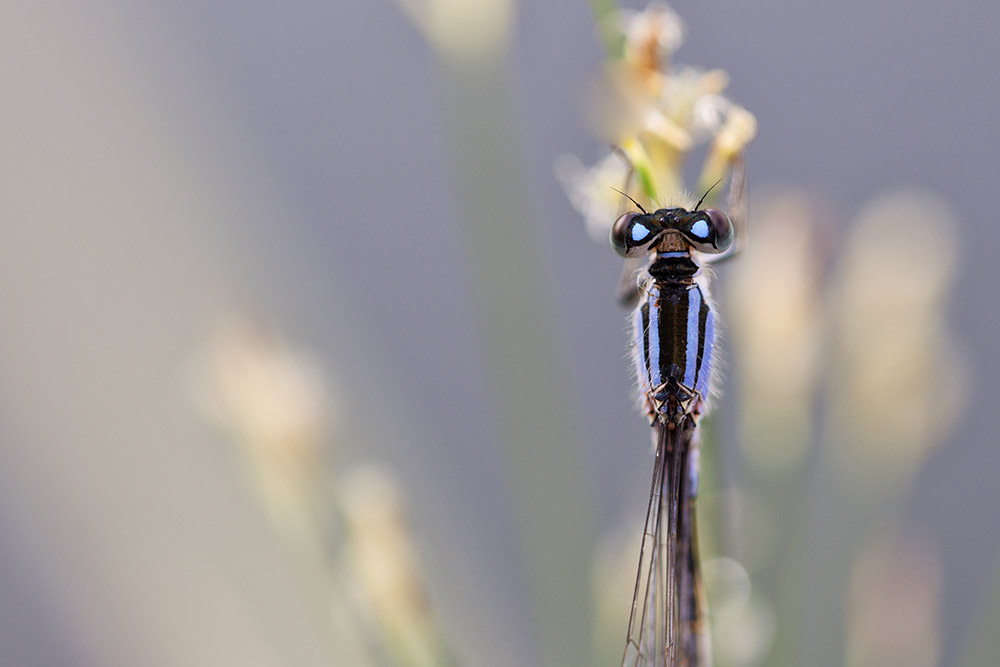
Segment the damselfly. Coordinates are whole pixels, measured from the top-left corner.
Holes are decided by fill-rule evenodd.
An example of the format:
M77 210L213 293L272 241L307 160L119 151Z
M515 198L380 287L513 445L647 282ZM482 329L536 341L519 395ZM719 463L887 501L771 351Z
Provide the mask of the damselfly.
M695 510L699 474L697 424L706 411L716 340L716 319L701 264L728 254L736 233L728 214L714 208L698 210L704 198L691 210L678 207L622 214L611 230L612 247L632 265L647 256L651 259L630 290L630 300L638 302L632 314L634 362L642 408L652 424L655 464L622 666L705 667L711 663L703 587L700 575ZM742 162L738 160L730 187L730 203L742 216L745 197Z

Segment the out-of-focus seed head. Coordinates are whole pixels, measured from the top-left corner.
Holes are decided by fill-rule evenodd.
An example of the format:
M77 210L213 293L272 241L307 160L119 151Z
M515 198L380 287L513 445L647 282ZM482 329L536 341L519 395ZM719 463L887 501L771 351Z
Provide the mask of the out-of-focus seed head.
M884 665L907 665L913 667L931 667L938 664L941 642L940 604L941 600L941 565L933 550L924 542L909 542L893 539L885 539L866 550L855 563L849 597L847 650L845 664L855 667L880 667Z
M838 314L832 322L837 333L832 393L836 451L845 467L860 474L881 474L900 479L915 468L934 444L938 443L955 418L961 404L965 364L957 338L951 331L945 299L957 257L957 229L952 211L934 196L914 191L883 197L863 209L842 256L833 306Z
M821 265L817 245L814 208L803 194L789 193L763 199L756 204L752 239L730 271L724 292L735 351L744 406L741 412L741 443L748 463L758 469L774 472L790 470L802 463L812 427L812 410L819 369L822 322Z
M618 215L622 197L616 190L621 190L625 184L627 173L627 166L617 155L609 154L592 167L588 168L575 156L569 155L560 156L555 165L555 173L562 183L573 206L583 215L589 233L596 241L607 242L610 227Z
M229 434L245 456L254 485L268 514L285 536L298 544L307 543L322 526L325 510L322 488L324 459L334 418L330 396L317 366L290 348L273 332L246 317L233 317L218 325L193 368L192 387L195 399L205 415Z
M512 0L478 0L471 2L464 0L397 0L398 4L410 17L416 26L422 30L429 43L438 50L453 65L465 68L474 68L497 59L507 46L514 21L514 8Z
M313 363L291 349L272 332L246 318L231 318L217 327L195 367L193 390L198 404L206 415L219 425L233 432L237 440L254 448L304 452L317 449L326 441L331 421L331 400L321 374Z
M653 2L643 12L622 12L625 38L624 60L635 68L652 72L662 72L669 69L669 59L683 41L686 27L678 14L666 4L661 2Z
M604 141L619 148L626 164L614 168L616 182L608 183L608 157L599 161L588 175L576 159L562 158L556 167L574 206L584 215L592 237L608 239L609 228L622 210L622 198L610 188L620 189L650 209L671 206L691 206L696 199L684 187L684 163L693 150L711 141L698 186L706 188L724 177L757 132L753 115L724 97L729 75L722 71L671 65L670 58L683 39L684 25L671 8L662 3L655 3L642 12L624 14L619 23L623 26L625 41L624 56L607 64L588 98L587 111L594 131Z
M360 593L399 664L416 665L435 665L450 664L439 632L429 606L424 576L411 535L401 492L395 480L385 469L371 464L351 469L341 484L341 502L349 533L348 556L361 588Z

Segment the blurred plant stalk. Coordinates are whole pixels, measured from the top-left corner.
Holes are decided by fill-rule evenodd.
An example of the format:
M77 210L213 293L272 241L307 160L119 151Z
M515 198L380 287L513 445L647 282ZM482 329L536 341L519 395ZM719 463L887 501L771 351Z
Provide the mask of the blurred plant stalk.
M827 273L830 248L823 249L815 206L802 194L783 194L757 204L752 239L726 285L738 388L743 478L728 494L737 510L738 551L754 585L754 596L776 619L767 665L937 665L940 568L932 547L901 532L902 509L919 467L955 421L965 381L955 336L948 328L945 304L956 257L955 224L949 209L933 196L915 191L883 196L863 209ZM759 657L721 651L733 665L755 664ZM868 622L878 613L880 622L874 630ZM917 638L921 659L913 658ZM726 642L723 627L717 641Z
M684 39L685 27L679 16L665 3L653 3L642 12L616 11L612 3L595 0L592 4L609 58L590 92L587 109L595 134L614 149L589 168L574 156L561 156L555 168L574 207L582 214L593 239L607 245L611 226L628 202L622 192L646 210L679 205L689 209L705 194L704 206L717 206L729 186L731 202L739 202L744 183L742 173L744 152L757 133L754 115L724 95L729 76L722 70L706 70L672 63L673 55ZM623 522L632 532L617 532L606 537L594 563L594 584L598 594L598 624L594 633L595 650L602 665L620 660L642 529L638 509L633 520ZM705 442L701 487L711 487L712 459L717 455L711 442ZM696 155L702 160L694 191L684 188L684 167ZM700 534L709 543L717 520L709 519ZM639 266L626 260L623 277L630 279ZM745 219L746 210L728 210L737 225Z
M742 473L735 487L713 491L716 454L706 447L703 509L732 514L736 542L716 534L717 547L731 550L706 563L716 665L935 665L939 648L939 565L932 549L899 531L900 512L917 470L954 421L963 388L962 366L943 308L956 253L954 225L949 209L928 194L911 192L882 198L864 209L838 257L823 245L813 204L803 195L782 195L759 204L742 255L725 274L722 310L730 327L737 386L722 408L731 415L737 401ZM562 158L556 169L594 238L603 242L622 205L620 189L644 207L691 206L696 198L684 190L683 166L697 145L709 143L696 191L700 194L730 171L757 130L752 114L722 96L728 79L724 72L670 65L671 56L682 40L685 26L668 6L656 2L643 12L613 12L608 2L593 0L609 61L588 105L596 132L626 156L611 154L589 169L573 157ZM597 577L601 600L609 600L627 577ZM602 572L629 565L606 547ZM614 619L608 602L598 618ZM869 622L878 613L882 615L874 631Z
M958 664L964 667L980 667L996 663L1000 654L1000 634L996 630L1000 625L1000 559L995 565L986 590L986 596L980 612L964 638L961 655Z
M516 125L509 53L515 6L507 0L468 2L461 0L399 0L431 45L440 76L442 110L465 251L465 260L478 313L480 342L484 353L495 428L506 455L507 477L515 510L543 665L569 667L590 664L589 647L591 598L588 594L586 562L579 554L589 552L594 540L588 478L583 468L575 422L566 395L567 380L539 240L538 216L528 203L533 187L524 177L521 133Z
M218 327L196 364L193 385L195 399L205 415L227 433L245 459L254 488L268 517L290 548L315 609L329 631L333 663L359 666L392 664L401 667L438 667L454 664L428 603L425 580L412 542L399 489L389 473L373 465L351 468L337 476L330 464L330 445L337 421L332 399L317 367L264 328L244 318L234 318Z
M723 95L729 78L722 69L706 70L672 63L672 56L682 42L686 28L678 15L664 3L653 3L643 12L620 11L597 16L604 36L617 31L619 38L605 38L606 43L621 44L621 49L611 48L604 68L589 93L587 110L594 133L614 149L590 168L573 156L562 156L555 167L573 205L583 215L592 237L606 243L611 226L621 211L624 191L647 210L668 206L692 206L705 193L704 206L717 206L731 171L741 163L745 149L756 135L756 121L751 113ZM684 166L693 153L707 146L694 191L684 187ZM605 10L607 3L599 2L600 10Z

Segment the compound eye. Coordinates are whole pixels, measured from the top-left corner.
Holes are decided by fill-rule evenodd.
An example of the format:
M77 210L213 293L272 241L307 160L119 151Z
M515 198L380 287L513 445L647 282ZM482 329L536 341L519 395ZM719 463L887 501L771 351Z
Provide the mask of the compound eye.
M725 252L732 244L734 233L733 226L727 214L720 210L712 208L708 208L696 214L691 218L689 226L682 232L695 249L701 252L711 254L717 254Z
M614 224L611 231L611 244L617 253L623 257L630 258L637 257L647 252L652 245L657 241L663 230L661 225L655 222L651 216L634 212L627 212L619 217Z

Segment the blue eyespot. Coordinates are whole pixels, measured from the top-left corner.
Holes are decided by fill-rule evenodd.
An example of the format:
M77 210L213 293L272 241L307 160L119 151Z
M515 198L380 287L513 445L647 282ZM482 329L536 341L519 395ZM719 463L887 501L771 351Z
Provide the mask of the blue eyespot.
M649 229L640 223L636 223L632 226L631 233L632 242L639 243L648 238L651 233Z
M650 215L630 211L619 216L612 226L610 234L610 241L613 248L620 256L628 258L638 258L652 251L650 247L664 231L658 225L658 221L653 219Z
M691 235L695 236L695 237L704 239L708 237L709 233L709 226L706 220L700 219L693 224L690 230Z

